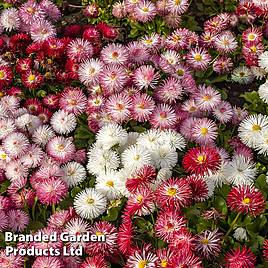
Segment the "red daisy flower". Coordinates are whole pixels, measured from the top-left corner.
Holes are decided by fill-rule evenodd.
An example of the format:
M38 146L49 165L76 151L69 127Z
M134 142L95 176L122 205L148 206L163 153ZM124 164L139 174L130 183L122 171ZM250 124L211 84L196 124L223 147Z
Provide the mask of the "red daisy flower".
M108 268L108 265L103 256L99 255L96 255L92 257L89 257L81 264L80 268L93 268L91 267L100 268Z
M28 71L32 68L33 62L31 58L22 58L18 59L18 60L16 64L16 68L15 66L17 72L20 74L24 73Z
M148 183L154 179L155 179L156 175L155 169L154 167L149 165L146 165L144 166L136 172L135 176L131 177L133 178L128 178L127 183L126 181L126 186L129 191L133 193L134 192L139 188L148 186Z
M239 185L241 186L233 187L232 189L228 195L227 200L227 204L229 208L233 211L245 214L249 214L254 217L262 213L265 207L265 200L263 194L257 189L253 186L245 185Z
M43 76L39 73L34 73L30 70L23 74L22 75L22 82L24 85L26 87L30 89L35 89L39 87L42 84L43 80Z
M268 262L268 239L266 239L263 244L263 255L266 262Z
M198 268L202 268L202 261L195 255L190 251L178 251L178 253L172 258L170 268L189 267Z
M233 249L228 252L227 253L225 256L226 267L229 268L254 268L255 266L256 261L256 257L252 252L250 249L245 246L243 246L242 249L239 249L239 248L235 250Z
M25 102L24 106L30 113L35 114L36 114L38 110L42 107L42 103L37 99L35 98L33 99L27 99Z
M3 65L1 66L0 67L0 89L1 89L6 86L7 86L12 82L13 76L12 68L8 66L4 65Z
M190 186L186 179L172 178L171 178L162 184L162 186L161 184L157 190L156 199L160 207L184 207L190 205L192 200L192 191Z
M208 187L206 182L203 177L195 175L191 175L186 178L187 179L192 190L193 196L193 201L200 202L204 201L208 196Z
M184 155L183 159L182 164L185 170L190 173L196 174L203 175L209 172L210 171L214 171L218 169L220 164L220 156L216 148L203 146L205 147L198 147L192 148Z
M190 252L194 250L195 246L195 241L193 235L185 228L183 228L179 231L181 232L176 233L173 238L170 242L169 244L169 248L173 251L181 251Z

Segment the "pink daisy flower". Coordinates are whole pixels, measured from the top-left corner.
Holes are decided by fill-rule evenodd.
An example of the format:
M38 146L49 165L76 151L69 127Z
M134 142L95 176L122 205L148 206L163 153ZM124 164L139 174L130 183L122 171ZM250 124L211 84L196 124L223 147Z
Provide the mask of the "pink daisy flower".
M230 103L229 103L225 101L221 101L219 105L218 105L213 109L213 113L214 117L222 123L226 123L230 121L233 116L233 109Z
M195 248L194 242L194 238L192 234L186 228L182 228L179 233L174 234L174 238L170 241L169 246L169 248L173 251L178 252L176 251L184 252L188 253L194 251L194 246Z
M52 157L57 161L63 164L73 159L75 151L75 147L73 143L70 140L70 139L59 136L61 137L55 137L50 140L47 144L47 147L46 147L48 155Z
M117 249L117 244L118 234L116 228L110 223L105 221L102 221L94 223L94 225L90 227L89 231L91 234L100 235L105 235L105 242L90 242L86 243L86 248L85 250L87 254L92 255L99 254L103 256L112 256L112 254L114 254Z
M172 267L187 267L200 268L204 267L202 265L202 261L190 251L179 251L178 254L175 255L171 262Z
M29 222L29 217L27 213L21 210L12 209L8 211L7 210L8 224L9 228L13 231L16 232L20 232L24 230L27 226Z
M193 128L196 124L197 118L195 117L191 117L189 118L185 118L187 119L183 120L180 126L180 132L186 139L190 141L194 141L194 139L192 130Z
M194 48L196 49L191 49L186 55L186 62L195 70L201 70L199 71L205 70L207 69L209 64L211 60L211 57L207 51L201 48Z
M32 265L32 268L63 268L63 264L60 258L56 257L37 257Z
M59 107L65 111L69 113L73 113L76 115L78 115L84 112L86 108L87 102L87 98L80 88L76 88L68 87L69 88L65 88L63 92L62 91L61 96L59 100Z
M193 127L192 132L192 136L196 142L200 145L204 145L213 144L218 134L217 129L218 131L217 126L214 121L211 120L206 118L199 118L196 120L196 124Z
M171 249L159 248L161 249L157 249L156 254L158 258L157 263L157 268L169 267L171 264L171 260L174 254L175 254L174 251L169 250Z
M212 259L218 257L221 251L221 243L222 235L218 230L218 229L213 230L215 231L206 230L202 232L202 233L195 236L195 250L199 256L200 255L203 258L211 260Z
M80 62L84 61L92 57L93 53L93 48L90 42L84 39L78 38L70 42L68 46L67 47L67 54L70 59L75 61Z
M156 72L155 68L149 65L143 65L135 70L133 77L133 81L136 86L141 89L148 89L149 87L154 88L155 88L157 84L160 77L159 73L157 72Z
M40 202L47 205L53 205L59 203L66 196L68 191L68 187L66 183L61 180L61 179L50 178L46 180L37 184L35 188L36 192L36 194Z
M149 1L145 0L141 0L135 6L133 12L133 14L136 20L140 22L147 22L153 20L153 19L156 15L157 14L155 4Z
M185 207L191 204L192 198L192 191L187 180L183 179L175 178L171 178L158 187L156 196L157 202L159 206L165 208L169 207L178 208Z
M266 239L263 243L263 255L266 262L268 262L268 240Z
M176 115L174 109L170 106L166 104L161 104L157 106L156 107L152 113L151 117L150 118L150 124L151 124L153 128L166 129L173 128L176 122Z
M262 42L263 34L261 30L262 29L255 28L251 27L253 28L249 28L243 32L242 36L242 40L244 43L255 44L255 45Z
M51 20L56 21L61 17L61 13L58 7L52 1L48 0L42 0L39 5L40 5L41 8L45 13Z
M220 104L221 100L221 97L220 93L211 87L209 86L202 85L198 87L199 91L195 94L194 98L196 102L196 103L200 109L200 110L205 111L212 111L216 106Z
M180 29L177 29L170 35L166 38L165 43L165 47L169 49L178 51L182 49L186 49L187 47L187 39L184 37L188 36L188 30L183 28L178 28Z
M102 255L96 255L92 257L87 257L85 261L78 267L80 268L109 268L108 264L107 263Z
M171 77L168 78L162 81L162 83L154 92L155 96L159 101L171 104L172 103L176 102L176 100L181 99L183 93L183 89L182 88L181 83L178 79Z
M128 52L126 48L122 45L120 44L116 44L112 43L103 48L100 56L102 61L106 64L119 64L123 65L127 63L128 61Z
M52 24L49 22L48 21L39 19L40 20L35 21L35 23L31 25L30 31L31 37L34 42L40 42L45 41L56 36L56 29L53 24Z
M119 93L119 94L112 95L107 101L105 107L106 105L107 113L118 123L122 123L123 121L127 121L130 117L131 112L130 111L130 110L132 106L132 101L130 97L123 93Z
M8 225L8 217L4 211L2 210L0 210L0 232L2 232L7 229Z
M214 45L216 49L217 50L221 53L225 54L230 53L235 51L238 45L238 44L235 37L233 33L229 31L224 31L226 32L222 32L219 36L218 34L214 39Z
M156 236L163 240L167 242L167 243L173 240L175 235L179 233L182 229L186 227L186 221L179 211L172 209L167 209L167 211L164 211L160 212L157 218L155 226L155 230Z
M103 89L105 94L109 95L113 93L122 91L122 90L128 79L126 71L123 67L116 65L106 65L102 70L100 74L99 79L100 84Z
M232 59L225 56L222 56L220 57L214 61L213 65L213 69L216 73L221 74L229 73L232 69L233 68L233 64Z
M189 4L188 0L167 0L167 10L172 13L179 15L185 13L189 6Z
M129 57L129 61L130 61L137 64L143 64L149 59L150 55L148 50L146 46L140 41L133 41L128 44L127 47Z
M138 93L132 97L132 102L131 115L133 119L139 122L143 122L149 120L149 119L153 112L155 108L155 103L151 96L145 93Z
M0 262L1 268L23 268L24 266L24 257L17 255L11 254L8 256L6 255L6 251L7 250L3 249L1 250L0 251Z
M226 266L228 268L254 268L255 266L256 260L256 256L252 253L251 249L246 247L246 246L241 247L243 248L234 249L230 250L225 256L225 260Z
M48 220L48 227L52 229L60 229L62 228L71 220L73 216L70 210L61 210L63 211L58 211L51 215L49 219Z

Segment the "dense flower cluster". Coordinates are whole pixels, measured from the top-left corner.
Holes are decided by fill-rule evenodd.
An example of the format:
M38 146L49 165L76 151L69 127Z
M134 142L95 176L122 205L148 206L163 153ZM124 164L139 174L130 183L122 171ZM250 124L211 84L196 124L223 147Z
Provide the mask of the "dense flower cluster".
M268 186L267 166L268 146L268 110L261 101L268 103L268 53L267 48L268 26L267 17L268 1L248 0L209 1L167 0L131 0L87 3L82 0L82 7L65 1L5 0L0 7L0 230L27 234L60 235L67 233L77 237L86 234L105 235L105 241L38 241L12 243L17 249L54 249L60 252L60 256L22 256L13 254L6 256L4 247L9 244L1 240L0 267L11 268L31 267L38 268L94 268L123 267L127 268L226 267L253 268L268 261L268 247L266 207ZM259 88L251 101L246 92L241 96L252 102L243 108L235 93ZM83 249L83 256L63 256L66 248ZM212 17L206 13L209 8L214 11Z

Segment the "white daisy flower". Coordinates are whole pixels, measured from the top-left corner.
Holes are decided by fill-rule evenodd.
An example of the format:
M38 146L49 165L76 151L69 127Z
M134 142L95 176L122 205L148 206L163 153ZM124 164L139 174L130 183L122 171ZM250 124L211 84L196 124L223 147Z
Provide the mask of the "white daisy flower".
M16 125L15 127L14 120L9 118L8 118L6 119L0 119L0 139L3 139L4 138L9 134L16 130Z
M35 168L39 166L44 156L44 152L43 151L38 145L32 144L31 144L27 150L27 153L23 155L20 159L21 161L26 167L31 168Z
M250 83L254 80L254 76L252 72L248 67L244 66L240 66L240 67L235 68L232 73L231 78L234 82L237 82L241 84L248 84Z
M150 186L152 190L156 190L158 186L164 182L165 181L172 177L172 171L168 168L161 168L158 172L157 176L155 181L152 182Z
M0 25L5 29L3 30L10 31L15 30L19 28L20 24L20 19L18 14L18 10L15 8L7 8L9 9L4 9L1 14L0 19Z
M27 178L28 174L28 168L23 165L22 164L20 160L14 160L9 162L5 169L5 174L8 180L9 179L11 181L15 181L15 180L23 178Z
M77 124L75 115L73 113L69 113L63 110L59 110L55 112L51 118L50 122L52 127L57 133L62 134L67 134L71 132L75 129Z
M212 173L213 174L208 174L204 176L205 180L207 181L211 180L214 184L217 187L221 187L225 182L226 184L226 179L224 169L225 171L226 165L229 163L226 161L222 161L220 166L217 171Z
M250 147L255 148L261 136L261 133L268 130L268 116L260 114L251 115L245 118L240 124L238 130L239 134L238 135L244 144L245 144Z
M124 145L119 148L120 152L122 152L129 147L129 146L134 145L137 143L137 140L140 135L138 132L129 132L127 135L127 141Z
M20 116L15 120L15 123L18 128L23 131L29 131L31 134L35 130L40 126L42 125L42 123L40 119L38 117L27 113Z
M39 127L33 132L32 138L33 142L43 147L44 146L48 143L49 140L56 136L53 130L50 126L46 125L43 125Z
M148 150L147 150L143 147L133 145L135 146L131 146L122 153L121 157L124 168L133 172L138 169L145 165L149 165L153 163L152 162L151 156Z
M233 157L233 159L228 164L224 166L223 171L224 174L227 181L237 186L242 185L252 185L257 174L257 170L254 163L249 159L241 155L237 155Z
M267 104L268 104L268 80L266 80L266 82L264 84L260 85L258 92L259 95L262 100Z
M127 141L127 137L128 137L127 133L120 125L113 123L109 123L105 125L104 125L97 134L96 137L97 142L98 142L103 145L104 148L109 149L114 146L117 145L121 146L125 144Z
M159 130L153 129L151 129L144 133L141 133L137 140L137 145L144 147L148 149L152 149L153 148L160 143L161 139L161 134Z
M120 160L118 155L115 151L96 148L98 149L92 150L90 151L88 155L89 157L87 167L88 171L93 174L96 175L100 174L104 172L108 172L108 171L117 169L119 166Z
M117 198L120 196L120 192L118 188L120 181L120 173L112 170L105 173L101 174L96 177L96 183L95 187L98 191L106 196L108 200L112 200Z
M268 154L268 131L266 130L260 133L262 134L260 135L256 144L255 149L261 154L263 154L267 156Z
M160 143L166 144L170 144L170 146L174 149L182 150L185 148L186 144L186 142L183 136L179 133L173 130L165 130L160 133Z
M62 170L64 174L63 175L61 178L62 180L66 182L69 187L71 187L75 186L81 182L82 181L86 179L86 169L81 164L74 161L70 162L69 162L61 167Z
M107 204L107 200L105 196L93 188L87 188L76 195L74 202L74 206L75 210L79 216L80 215L82 218L91 219L95 219L106 211Z
M152 149L151 156L154 163L157 168L169 168L169 169L173 168L176 164L178 160L178 155L175 149L173 149L167 142L166 144L162 144L155 147L153 151Z
M235 229L234 232L233 237L237 240L241 242L247 241L248 239L248 237L246 229L242 227L239 227Z
M266 71L264 69L257 66L252 66L250 67L252 72L254 75L256 79L261 80L266 76Z
M268 51L266 51L262 53L259 57L259 62L258 60L259 66L260 67L267 71L268 73Z

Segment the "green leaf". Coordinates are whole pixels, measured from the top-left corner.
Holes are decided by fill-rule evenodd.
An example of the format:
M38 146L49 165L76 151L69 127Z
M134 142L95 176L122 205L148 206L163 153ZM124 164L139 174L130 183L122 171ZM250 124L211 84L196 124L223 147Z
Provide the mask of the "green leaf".
M8 180L4 181L2 184L1 182L0 189L0 194L3 194L7 189L10 185L12 183Z
M42 222L38 221L30 221L28 226L27 227L28 230L36 231L44 227L44 224Z
M113 207L109 209L107 215L108 216L104 216L103 215L102 220L107 221L115 221L117 220L120 208L121 207Z
M79 187L78 186L74 187L71 191L71 197L75 198L76 195L80 192L81 192L82 189Z

